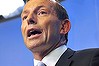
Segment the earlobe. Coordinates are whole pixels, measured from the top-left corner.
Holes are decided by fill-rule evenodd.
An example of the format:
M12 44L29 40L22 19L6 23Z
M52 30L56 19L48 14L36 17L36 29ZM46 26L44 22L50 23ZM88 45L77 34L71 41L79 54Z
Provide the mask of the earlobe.
M66 19L62 21L61 25L60 34L65 34L69 32L71 25L70 26L70 21L67 19Z

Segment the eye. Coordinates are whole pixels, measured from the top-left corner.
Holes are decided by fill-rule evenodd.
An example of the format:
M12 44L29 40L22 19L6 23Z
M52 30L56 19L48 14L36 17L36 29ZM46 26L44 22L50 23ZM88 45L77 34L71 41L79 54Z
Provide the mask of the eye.
M38 15L43 16L48 14L48 12L43 10L43 11L38 12Z
M24 20L28 17L26 16L25 16L21 19Z

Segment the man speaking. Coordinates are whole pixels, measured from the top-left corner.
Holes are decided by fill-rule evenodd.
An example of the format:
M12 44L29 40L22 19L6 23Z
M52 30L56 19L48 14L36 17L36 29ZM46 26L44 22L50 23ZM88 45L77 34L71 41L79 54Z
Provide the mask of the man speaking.
M22 23L21 27L22 33L24 40L25 44L29 50L33 53L34 59L34 66L66 66L99 66L99 49L89 49L78 51L74 51L69 48L66 47L66 45L68 41L68 33L71 27L68 15L66 11L59 3L59 1L47 0L28 0L26 3L26 4L21 15L22 19Z

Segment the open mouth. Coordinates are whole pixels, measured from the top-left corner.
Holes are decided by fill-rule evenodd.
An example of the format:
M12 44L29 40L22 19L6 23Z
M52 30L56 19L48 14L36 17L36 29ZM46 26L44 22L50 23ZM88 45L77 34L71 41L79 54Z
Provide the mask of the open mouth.
M28 30L27 36L30 37L36 35L36 36L41 34L42 32L42 30L38 29L32 29Z

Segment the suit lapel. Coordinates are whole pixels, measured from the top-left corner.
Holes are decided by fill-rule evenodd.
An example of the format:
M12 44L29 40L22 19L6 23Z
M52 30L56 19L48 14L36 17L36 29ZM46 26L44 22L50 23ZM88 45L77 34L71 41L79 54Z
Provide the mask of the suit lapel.
M70 66L70 65L72 61L71 57L72 57L75 51L72 50L68 48L63 54L58 61L55 66Z

